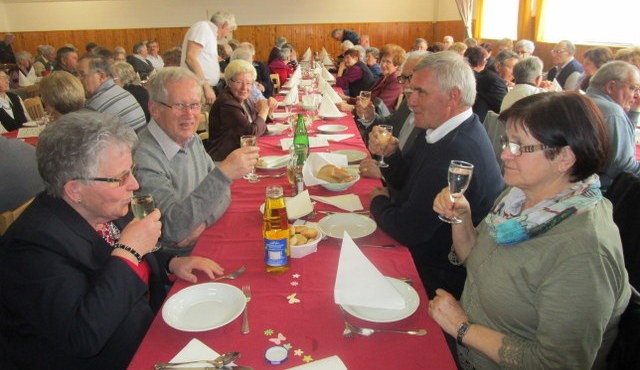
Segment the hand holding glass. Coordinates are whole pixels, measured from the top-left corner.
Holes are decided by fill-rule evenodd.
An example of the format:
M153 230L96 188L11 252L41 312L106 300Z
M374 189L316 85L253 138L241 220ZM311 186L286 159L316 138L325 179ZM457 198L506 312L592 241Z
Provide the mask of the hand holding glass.
M472 176L474 166L470 163L459 160L451 160L448 172L448 183L451 203L455 204L456 199L462 196L468 187ZM457 224L462 222L462 220L455 216L448 218L442 215L439 215L440 220L444 221L444 222Z
M136 219L140 220L144 218L155 210L155 203L154 199L152 195L137 195L132 198L131 203L131 209L133 214ZM158 242L154 247L151 252L155 252L161 248L161 244Z
M369 91L361 91L358 98L357 99L356 104L361 108L356 110L358 110L358 114L360 121L365 120L365 108L370 104L371 100L371 92Z
M384 154L392 137L393 126L389 125L378 125L379 131L378 129L377 139L381 152L381 158L378 163L378 167L383 168L388 168L389 166L384 160Z
M240 146L243 147L253 146L257 146L257 139L255 135L243 135L240 139ZM255 166L254 166L249 173L243 176L244 179L251 183L255 183L260 181L258 177L255 173Z

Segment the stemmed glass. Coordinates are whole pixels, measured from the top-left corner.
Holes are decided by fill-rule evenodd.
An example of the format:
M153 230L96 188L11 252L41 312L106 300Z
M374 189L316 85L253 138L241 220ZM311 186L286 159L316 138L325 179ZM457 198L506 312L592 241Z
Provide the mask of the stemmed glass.
M378 125L377 127L379 128L377 136L377 140L381 150L381 160L377 163L378 167L383 168L388 168L389 166L384 160L384 154L390 141L392 137L393 126L389 125Z
M155 201L152 195L146 194L143 195L136 195L132 197L131 202L131 209L134 216L138 220L142 219L155 210ZM161 247L161 243L159 241L150 252L157 252Z
M448 184L450 196L450 200L455 204L456 199L462 196L468 187L472 176L474 165L465 161L457 160L451 160L448 171ZM463 221L455 215L451 218L447 218L442 215L439 215L440 220L449 223L457 224Z
M240 139L240 146L243 147L253 146L257 146L257 139L255 135L243 135ZM254 183L259 182L259 178L255 173L255 166L254 166L249 173L243 176L244 179L251 183Z
M356 104L360 106L361 108L358 115L361 121L365 120L365 108L370 104L371 100L371 91L361 91L357 100Z

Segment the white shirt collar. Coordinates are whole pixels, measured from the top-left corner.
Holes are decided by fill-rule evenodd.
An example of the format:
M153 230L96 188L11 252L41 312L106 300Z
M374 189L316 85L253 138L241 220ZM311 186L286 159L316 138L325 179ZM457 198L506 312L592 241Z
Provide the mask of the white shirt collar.
M183 148L167 135L161 127L157 123L154 119L151 119L147 126L150 133L156 140L165 154L170 161L179 151L183 150ZM192 142L195 137L195 133L194 136L187 142L187 146Z
M462 112L446 121L437 128L435 129L428 129L425 135L427 143L432 144L437 142L448 134L456 128L466 120L471 117L473 113L471 108L469 108Z

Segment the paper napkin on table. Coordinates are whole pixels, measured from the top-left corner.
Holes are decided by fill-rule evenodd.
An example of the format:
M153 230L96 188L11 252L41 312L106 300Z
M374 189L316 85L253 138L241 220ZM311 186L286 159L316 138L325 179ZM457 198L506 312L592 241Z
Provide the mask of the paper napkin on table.
M286 369L288 370L348 370L346 366L338 356L334 355L323 359L313 361L309 363Z
M305 61L310 61L312 57L312 52L310 48L307 48L307 49L303 55L302 60Z
M349 234L345 231L343 236L334 291L334 302L339 305L358 306L386 309L405 309L405 301L403 297L372 263L366 257L353 241Z
M329 145L328 141L324 138L320 137L309 137L309 143L310 148L314 148L323 147L329 146ZM293 138L281 138L280 143L282 150L288 151L291 147L293 143Z
M296 219L308 214L313 211L313 206L308 190L305 190L292 198L285 199L287 213L288 219Z
M350 212L362 210L364 209L360 199L358 195L352 194L343 194L345 195L331 196L311 196L311 199L334 206L343 210L349 211Z
M318 114L323 117L332 118L343 117L346 115L338 109L336 105L329 96L326 94L324 94L322 100L318 109Z
M333 63L329 57L327 53L325 53L323 57L323 65L333 65Z
M318 178L314 175L325 165L332 164L340 168L346 168L348 164L347 156L342 154L326 153L311 153L305 162L302 172L305 185L309 186L329 183L326 181Z
M320 90L322 92L323 96L328 96L333 103L339 103L343 101L342 99L334 89L328 83L322 88L324 89Z
M326 87L324 86L330 86L328 82L320 75L317 76L317 81L318 91L322 93L324 93Z
M334 82L336 81L335 76L332 75L325 66L322 66L322 70L321 75L327 82Z
M318 94L307 94L302 96L302 103L303 107L314 107L315 109L316 104L321 102L322 98L322 95Z
M282 132L290 127L289 125L281 123L275 123L277 124L272 124L266 125L267 130L270 134L274 135L278 135L282 133Z
M295 85L289 91L283 100L284 105L296 105L298 102L298 90L297 85Z
M23 127L18 129L17 139L18 138L25 138L38 137L40 133L44 130L45 126L40 126L42 127Z
M274 168L285 163L289 161L289 155L284 155L282 156L272 156L265 158L260 158L263 163L263 167L268 168Z
M220 354L215 351L196 338L194 338L177 354L169 362L181 362L201 360L212 360L218 357ZM205 363L200 364L189 364L184 366L189 368L198 367L209 367L212 365ZM175 367L179 368L180 366Z
M317 134L317 137L321 137L324 138L329 141L338 142L352 137L356 135L353 134Z

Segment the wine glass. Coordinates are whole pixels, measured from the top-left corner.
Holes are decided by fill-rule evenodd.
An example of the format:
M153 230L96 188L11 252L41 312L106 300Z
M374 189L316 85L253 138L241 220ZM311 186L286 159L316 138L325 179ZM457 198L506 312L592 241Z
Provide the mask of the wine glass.
M253 146L257 146L257 139L255 135L243 135L240 139L240 146L242 147ZM244 179L251 183L255 183L260 181L258 177L255 173L255 166L254 166L249 173L243 176Z
M371 91L361 91L357 100L356 104L358 104L361 108L358 115L361 121L365 120L365 108L370 104L371 100Z
M388 144L392 137L393 126L389 125L378 125L377 127L379 128L377 136L377 140L381 150L381 160L377 163L378 167L383 168L388 168L389 166L384 160L384 152L386 151Z
M134 216L138 220L142 219L155 210L155 201L152 195L146 194L142 195L136 195L132 197L131 202L131 209ZM158 242L150 252L157 252L161 247L161 243Z
M459 160L451 160L448 171L448 184L450 196L450 200L455 204L455 200L463 195L470 183L474 167L473 164ZM457 224L463 221L459 218L455 216L449 219L443 216L444 215L439 215L440 220L444 221L444 222Z

